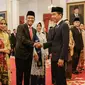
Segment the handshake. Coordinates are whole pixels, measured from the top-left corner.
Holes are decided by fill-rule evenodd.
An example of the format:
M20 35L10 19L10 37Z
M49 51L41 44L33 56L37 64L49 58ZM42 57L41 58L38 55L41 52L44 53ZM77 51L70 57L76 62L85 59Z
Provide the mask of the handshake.
M39 42L35 42L33 46L37 48L40 48L44 46Z

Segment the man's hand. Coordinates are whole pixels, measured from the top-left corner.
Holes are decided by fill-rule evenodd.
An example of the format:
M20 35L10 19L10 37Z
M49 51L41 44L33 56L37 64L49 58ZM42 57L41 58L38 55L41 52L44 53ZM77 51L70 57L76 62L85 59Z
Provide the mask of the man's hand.
M36 42L35 44L34 42L34 47L39 48L43 47L42 46L40 42Z
M64 60L60 59L59 59L57 65L58 63L59 68L60 67L64 66Z

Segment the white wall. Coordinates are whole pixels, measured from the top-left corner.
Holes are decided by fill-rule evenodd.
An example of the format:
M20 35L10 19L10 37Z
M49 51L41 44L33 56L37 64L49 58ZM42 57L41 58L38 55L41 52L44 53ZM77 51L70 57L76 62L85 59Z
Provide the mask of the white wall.
M51 4L51 0L28 0L30 1L26 0L20 0L20 5L19 3L20 8L19 13L20 16L23 16L24 15L25 17L28 10L33 10L34 11L36 15L35 20L36 18L36 23L43 20L43 14L46 13L50 13L50 10L48 10L48 6ZM64 14L63 19L67 18L66 17L66 11L67 13L66 8L66 0L53 0L53 5L56 6L60 6L64 8ZM74 2L81 1L85 1L83 0L68 0L68 2Z
M6 0L0 0L0 11L6 11Z

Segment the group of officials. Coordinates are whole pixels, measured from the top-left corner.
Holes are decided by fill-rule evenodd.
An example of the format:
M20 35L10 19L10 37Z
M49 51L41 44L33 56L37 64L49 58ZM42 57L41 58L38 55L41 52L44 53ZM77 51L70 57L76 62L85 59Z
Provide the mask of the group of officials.
M42 40L41 37L44 36L42 33L40 34L40 27L42 27L41 23L38 23L37 27L38 27L38 35L35 29L32 27L35 20L35 13L33 11L28 11L26 16L26 23L25 24L19 25L17 29L17 36L16 36L16 47L15 47L16 77L17 77L17 85L22 85L22 80L24 76L24 85L34 85L37 79L37 78L36 76L34 76L34 74L35 72L39 72L34 70L32 71L31 69L34 69L32 68L34 64L33 64L33 59L35 59L37 61L37 64L38 66L42 66L42 63L41 60L41 49L45 50L44 49L48 49L49 52L47 56L51 56L51 73L52 73L52 82L54 85L67 85L66 78L68 78L71 79L72 76L72 72L73 74L79 74L79 71L77 70L78 64L79 63L79 59L81 59L80 57L82 53L84 52L83 49L85 47L85 45L84 45L84 39L82 35L82 33L85 35L85 29L84 26L83 27L81 23L83 22L81 20L82 18L78 16L75 16L75 18L73 20L71 24L72 24L72 27L70 26L70 24L66 23L68 20L62 20L62 17L63 17L63 8L62 7L52 7L52 9L51 9L51 14L53 15L51 16L52 20L55 23L55 26L54 27L51 27L51 29L49 29L48 35L47 35L47 42L46 42L45 38ZM81 69L82 70L84 66L84 57L85 55L82 55L82 61L83 61L83 63L82 63L83 67ZM78 8L73 9L75 10L75 13L77 13L78 12ZM44 83L42 85L45 85L45 73L44 73ZM36 42L36 38L39 37L40 40L37 40L37 42ZM34 72L32 73L32 76L30 76L31 75L31 72ZM40 41L43 41L42 43ZM67 68L66 68L66 65L67 65ZM37 68L37 70L40 68ZM45 42L43 40L45 40ZM23 73L25 74L23 75ZM32 82L30 83L30 81ZM36 48L36 49L33 49Z
M30 76L32 60L35 55L36 57L36 55L35 53L33 57L33 51L34 47L38 48L42 48L47 49L45 48L50 48L49 54L53 55L52 56L51 62L52 64L52 72L55 76L55 79L56 85L67 85L66 81L65 70L65 62L67 61L68 57L68 52L69 36L69 28L67 24L62 20L63 14L63 8L61 7L52 7L51 11L52 13L52 20L56 23L55 27L50 30L48 34L48 41L45 43L36 42L35 40L36 32L36 28L35 30L32 26L35 20L35 13L32 11L28 11L26 17L26 23L18 26L17 31L16 40L15 55L16 69L16 73L17 85L22 85L23 76L24 78L24 85L30 85ZM23 74L24 72L24 75Z
M35 30L35 28L33 28L33 24L35 20L35 13L32 11L28 11L26 17L26 23L22 24L17 27L17 34L15 28L14 31L13 29L14 33L7 32L7 24L5 19L1 19L0 22L0 85L9 85L10 81L9 82L10 77L9 62L9 56L15 56L16 72L16 85L22 85L22 81L24 78L24 85L45 85L45 64L46 58L47 60L49 55L51 60L51 65L52 81L53 85L67 85L66 78L67 78L71 79L72 75L73 72L73 74L77 74L81 73L78 70L78 63L81 63L81 67L80 70L85 70L83 69L84 65L84 59L83 55L82 55L84 51L83 48L85 49L85 28L83 24L82 18L79 14L78 10L79 10L77 6L74 10L74 15L75 16L71 16L72 20L72 22L68 23L68 19L66 20L64 20L62 19L63 15L63 8L61 7L52 7L51 12L51 20L53 21L54 25L53 27L50 27L49 32L41 32L42 28L42 26L41 22L38 23ZM82 62L78 61L81 60ZM73 17L75 18L73 19L72 17ZM85 54L84 55L85 57Z

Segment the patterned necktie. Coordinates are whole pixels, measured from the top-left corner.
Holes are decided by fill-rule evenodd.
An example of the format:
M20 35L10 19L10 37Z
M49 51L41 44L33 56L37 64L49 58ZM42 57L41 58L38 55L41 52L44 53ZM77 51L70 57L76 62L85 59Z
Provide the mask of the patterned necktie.
M32 27L30 27L29 30L31 41L33 37Z

